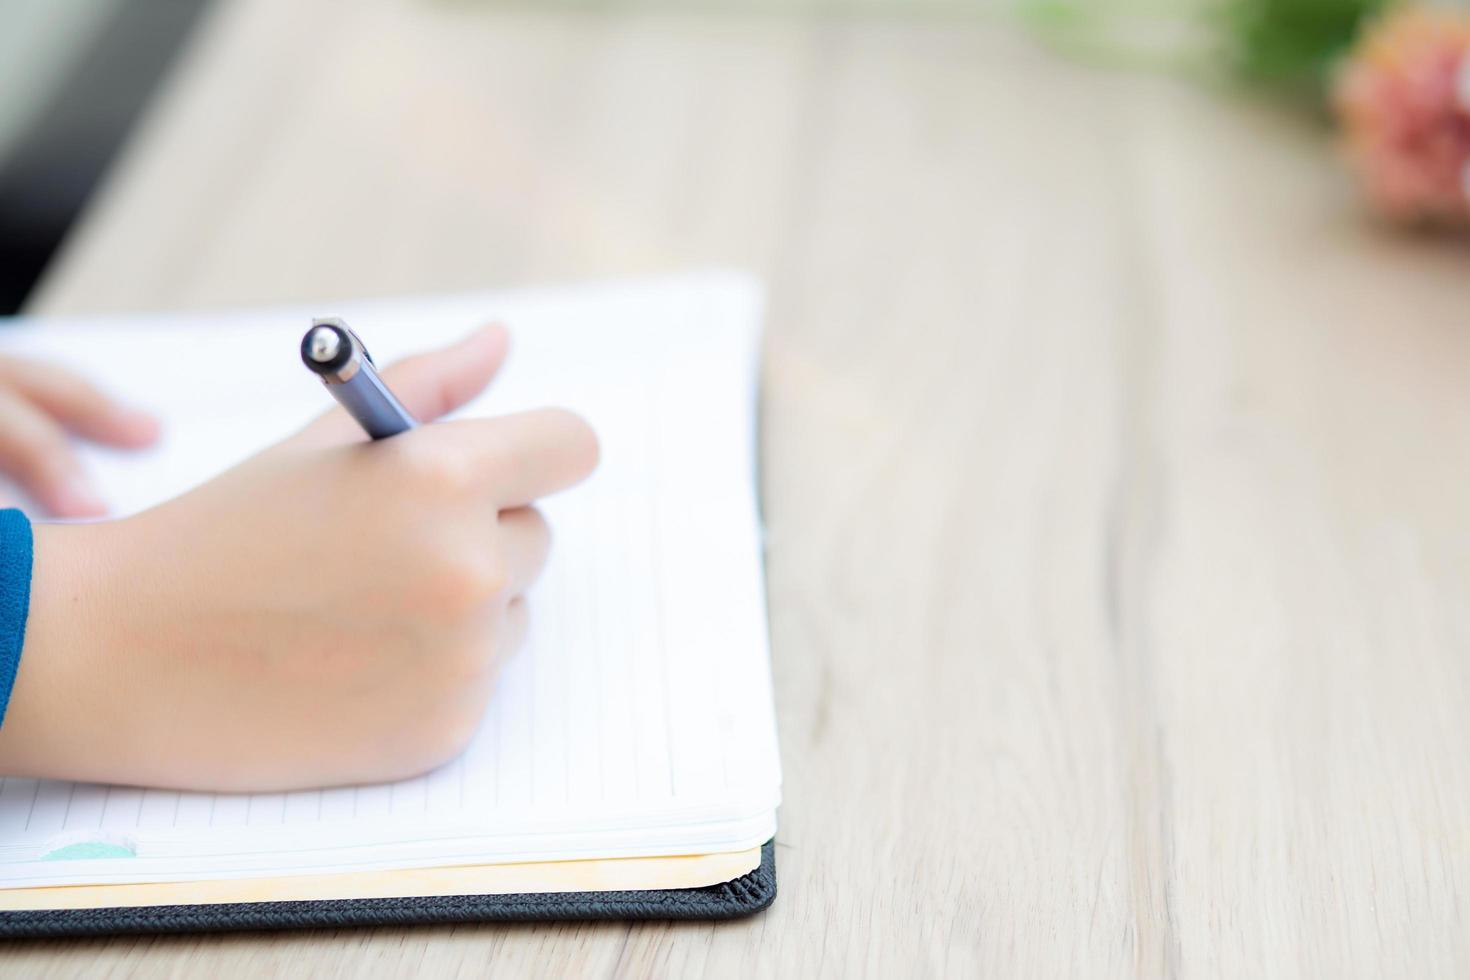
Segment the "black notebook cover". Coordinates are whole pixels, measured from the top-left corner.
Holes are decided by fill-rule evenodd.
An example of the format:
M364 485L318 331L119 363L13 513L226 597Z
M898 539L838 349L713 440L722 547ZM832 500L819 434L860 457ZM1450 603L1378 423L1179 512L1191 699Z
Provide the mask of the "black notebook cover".
M344 900L4 912L0 914L0 938L91 936L130 933L171 933L290 928L334 928L352 926L393 926L444 923L580 920L684 919L711 920L746 916L769 907L776 895L773 841L763 845L760 865L748 874L728 882L697 889L357 899Z

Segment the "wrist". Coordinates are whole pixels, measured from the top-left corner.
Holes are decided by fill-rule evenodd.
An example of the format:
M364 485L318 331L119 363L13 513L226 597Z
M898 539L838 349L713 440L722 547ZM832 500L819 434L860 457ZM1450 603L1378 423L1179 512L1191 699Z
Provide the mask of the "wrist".
M112 629L119 583L125 579L116 568L120 535L117 522L85 525L36 524L33 528L32 571L23 645L5 719L0 728L0 774L45 778L87 778L96 760L117 737L116 723L128 697L119 659L108 655L117 645Z

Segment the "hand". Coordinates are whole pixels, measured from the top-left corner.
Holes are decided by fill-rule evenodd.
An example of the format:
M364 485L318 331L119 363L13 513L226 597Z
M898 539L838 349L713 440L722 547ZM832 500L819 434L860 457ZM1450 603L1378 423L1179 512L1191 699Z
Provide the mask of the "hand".
M38 504L57 517L95 517L104 515L106 508L82 469L67 434L121 448L140 448L156 442L159 430L158 422L146 413L125 407L70 372L34 361L0 356L0 471L16 480Z
M342 410L334 410L296 435L176 500L124 520L87 525L37 525L30 618L15 689L0 735L0 773L215 790L286 789L402 778L426 771L456 755L479 725L499 660L518 644L526 628L525 593L546 560L549 532L533 501L584 479L596 464L596 437L582 420L561 410L434 424L379 442L368 442ZM451 410L482 390L505 356L506 334L491 328L445 350L399 363L383 375L408 408L425 422Z

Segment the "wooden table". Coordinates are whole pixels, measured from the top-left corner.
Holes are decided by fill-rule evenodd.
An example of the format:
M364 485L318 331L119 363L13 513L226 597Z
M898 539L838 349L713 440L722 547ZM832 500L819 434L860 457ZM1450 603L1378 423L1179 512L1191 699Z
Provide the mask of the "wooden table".
M776 906L759 918L728 923L474 927L31 943L4 949L0 969L33 977L124 972L237 975L411 971L550 975L1465 976L1470 969L1470 253L1465 243L1385 234L1359 216L1326 134L1307 121L1162 78L1106 74L1059 61L996 21L574 11L420 0L237 0L213 17L32 307L41 313L194 307L463 288L733 263L763 272L772 288L763 400L763 483L777 687L786 778Z

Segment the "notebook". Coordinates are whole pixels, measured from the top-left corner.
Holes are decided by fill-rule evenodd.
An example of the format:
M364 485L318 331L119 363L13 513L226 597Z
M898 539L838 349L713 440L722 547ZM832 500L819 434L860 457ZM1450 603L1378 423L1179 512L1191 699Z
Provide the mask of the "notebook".
M557 542L543 577L529 595L532 623L525 646L506 663L480 729L460 758L422 776L396 783L261 794L196 793L0 778L0 910L230 907L237 918L254 901L292 904L434 899L462 912L447 896L557 896L544 908L575 916L579 894L602 906L611 895L691 895L737 883L741 897L726 913L765 901L780 785L754 475L755 372L761 300L759 285L733 272L671 278L502 293L344 303L265 311L16 321L0 331L0 351L67 364L163 418L166 432L158 447L139 453L81 450L114 513L126 515L178 494L294 431L334 403L298 361L298 342L313 316L341 316L358 331L379 363L454 340L478 324L499 320L512 330L512 355L489 391L457 414L469 417L558 404L581 412L599 434L602 464L589 482L542 503ZM5 485L0 503L26 503ZM268 923L311 921L306 913Z

